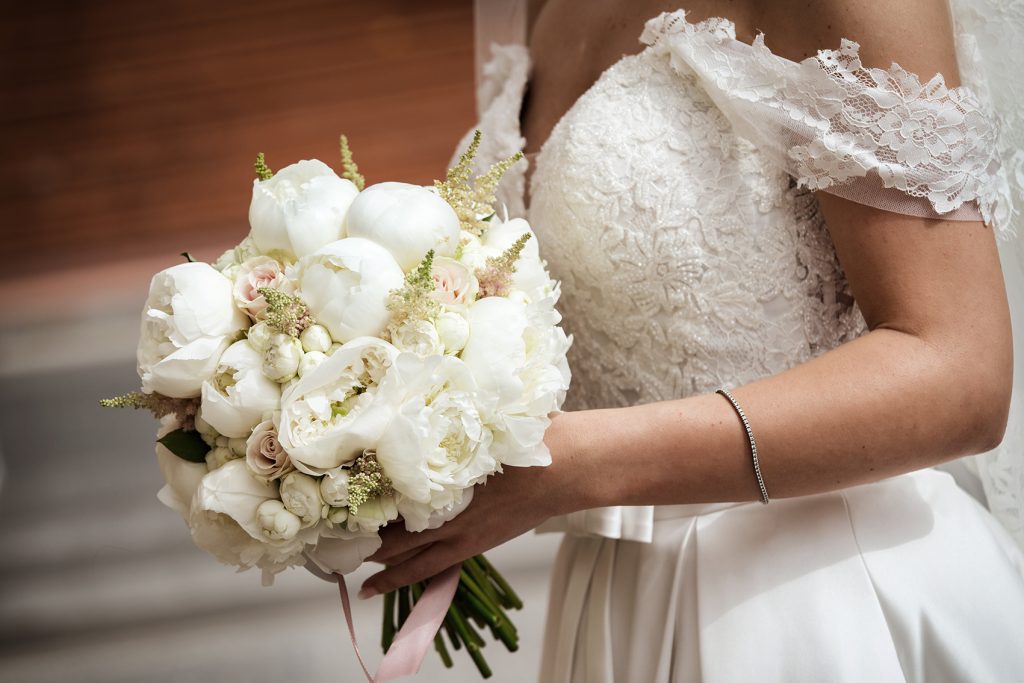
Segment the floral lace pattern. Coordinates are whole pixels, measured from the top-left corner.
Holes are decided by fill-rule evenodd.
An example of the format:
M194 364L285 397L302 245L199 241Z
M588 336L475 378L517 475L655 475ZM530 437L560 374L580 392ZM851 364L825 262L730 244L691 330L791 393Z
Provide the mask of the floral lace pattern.
M888 70L863 67L857 43L844 39L837 50L821 50L817 56L796 63L771 53L760 34L750 45L736 40L734 24L719 18L691 25L681 10L648 21L641 40L668 57L680 72L694 74L740 132L770 154L806 188L822 189L883 208L909 212L911 197L925 198L936 216L975 206L983 219L1005 236L1010 230L1011 201L998 152L998 124L988 105L968 87L947 88L939 73L926 83L894 63ZM871 184L852 182L870 176Z
M867 332L811 190L823 189L902 213L987 220L1004 239L1013 236L1021 222L1010 201L1024 190L1023 110L1012 105L1020 90L1004 87L1024 75L1024 52L1012 49L1015 27L1024 26L1024 4L1017 0L957 0L977 8L956 12L958 54L965 86L949 89L938 76L925 83L895 65L887 71L863 68L853 41L797 64L772 54L759 37L752 46L736 40L733 23L718 18L691 25L680 10L650 20L641 39L650 47L611 66L557 124L536 159L528 212L524 204L526 161L514 165L499 189L499 198L512 214L527 212L553 276L562 280L563 326L575 336L568 356L574 374L566 409L624 406L691 395L781 372ZM480 169L523 148L518 115L529 72L528 52L522 46L496 46L480 89L481 129L493 145L477 158ZM990 507L1024 545L1024 427L1019 419L1009 425L1004 447L977 459ZM650 507L595 511L562 527L606 536L649 540ZM1000 114L993 119L985 84L969 71L994 44L997 54L1017 56L1003 65ZM1018 414L1022 399L1015 391L1013 412ZM915 196L924 212L905 204Z
M556 127L539 155L531 182L530 218L553 276L562 280L562 322L575 339L569 356L574 378L566 403L571 409L622 406L687 396L777 373L860 334L866 329L843 276L812 193L797 186L752 145L741 139L693 77L682 78L661 55L647 51L621 60L585 93Z

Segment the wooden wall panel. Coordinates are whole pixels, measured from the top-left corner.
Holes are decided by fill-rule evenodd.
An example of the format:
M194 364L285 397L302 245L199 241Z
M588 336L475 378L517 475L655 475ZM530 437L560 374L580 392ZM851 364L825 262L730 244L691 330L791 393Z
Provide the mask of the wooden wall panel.
M6 3L0 34L0 201L5 262L0 279L188 249L208 253L245 235L254 155L263 150L273 169L302 158L317 157L337 167L337 135L346 132L368 182L389 179L426 183L442 173L456 141L473 123L471 1L256 0L149 2L119 0L104 2L60 2Z

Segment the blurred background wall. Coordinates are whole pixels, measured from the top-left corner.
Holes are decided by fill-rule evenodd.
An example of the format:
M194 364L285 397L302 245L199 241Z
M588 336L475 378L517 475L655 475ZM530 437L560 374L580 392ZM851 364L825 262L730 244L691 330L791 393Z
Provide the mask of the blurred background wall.
M470 0L398 1L252 0L145 2L6 2L0 29L0 170L3 266L0 280L0 681L359 681L334 588L300 571L286 572L272 589L262 589L257 574L236 575L193 547L181 520L154 499L161 482L152 452L154 424L147 415L102 411L95 400L137 388L134 359L139 314L151 274L180 260L182 250L208 261L246 235L254 154L263 150L272 169L312 156L338 167L337 138L346 133L367 181L400 180L424 184L443 174L456 141L473 123L472 17ZM511 658L494 645L488 648L498 682L534 678L554 537L527 535L494 553L527 598L522 651ZM356 605L359 634L372 662L378 659L379 599ZM478 680L475 669L461 656L453 674L442 670L430 656L422 680Z

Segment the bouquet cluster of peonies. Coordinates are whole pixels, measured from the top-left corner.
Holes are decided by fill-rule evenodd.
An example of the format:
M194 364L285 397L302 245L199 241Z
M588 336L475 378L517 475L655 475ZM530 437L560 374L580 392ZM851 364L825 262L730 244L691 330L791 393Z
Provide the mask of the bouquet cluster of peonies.
M565 355L571 341L558 326L558 286L547 273L530 226L522 219L503 220L492 211L495 185L515 157L472 179L469 168L476 143L444 180L430 188L386 181L366 188L342 137L343 175L318 160L301 161L272 174L260 154L249 213L251 233L212 264L190 260L155 274L144 309L137 358L142 391L103 402L107 405L149 408L161 419L156 456L166 484L159 499L184 517L197 545L238 569L260 568L267 583L282 569L311 561L326 572L350 572L379 546L378 529L399 519L410 532L436 527L458 514L469 503L474 486L507 466L544 466L551 460L543 439L550 413L559 409L570 379Z

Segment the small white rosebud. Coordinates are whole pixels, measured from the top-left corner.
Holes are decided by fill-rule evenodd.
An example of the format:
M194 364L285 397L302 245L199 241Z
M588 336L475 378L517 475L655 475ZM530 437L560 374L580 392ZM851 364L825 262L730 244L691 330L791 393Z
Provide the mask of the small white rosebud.
M301 527L301 521L298 516L286 509L282 501L275 499L269 499L260 504L257 509L257 518L266 536L272 540L289 540L295 537Z
M333 507L329 509L326 519L332 524L337 525L342 525L346 523L348 518L348 509L344 507Z
M326 353L331 347L333 342L327 329L323 326L318 324L314 324L305 329L299 336L304 351L309 352L317 352Z
M194 419L196 431L198 432L205 443L212 448L216 445L216 440L219 435L216 431L202 416L197 414Z
M269 378L277 382L282 383L291 379L296 375L303 353L301 343L296 339L286 334L276 333L271 339L264 353L262 370L264 374Z
M464 316L457 312L447 311L440 314L435 324L438 335L446 353L455 354L462 350L469 338L469 326Z
M293 471L281 479L280 492L281 500L286 508L297 516L301 521L304 528L315 524L327 514L328 507L323 501L320 494L319 482L314 478L299 472Z
M271 339L275 333L273 329L265 322L259 322L250 327L247 334L247 338L251 346L259 353L263 354L269 345Z
M235 459L239 456L232 452L229 448L222 446L217 446L209 451L206 456L206 463L209 471L217 469L231 460Z
M304 354L300 362L297 373L300 378L316 367L327 358L327 354L317 351L311 351Z
M241 457L246 454L247 442L247 438L230 438L228 442L228 447L236 457Z
M332 507L345 507L348 503L348 491L349 471L340 468L327 473L320 481L320 489L321 495L325 503Z

